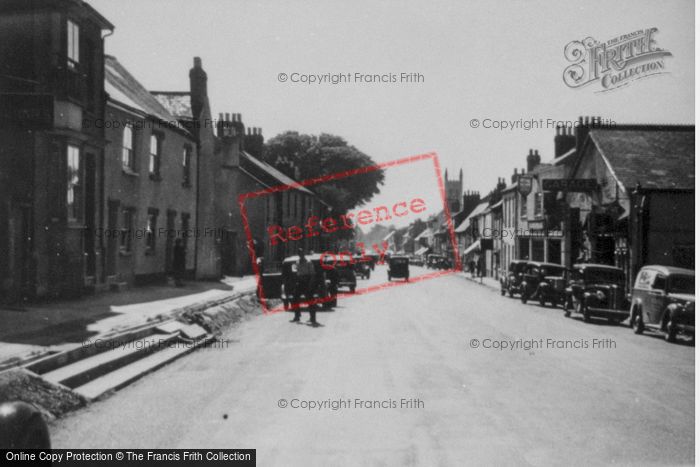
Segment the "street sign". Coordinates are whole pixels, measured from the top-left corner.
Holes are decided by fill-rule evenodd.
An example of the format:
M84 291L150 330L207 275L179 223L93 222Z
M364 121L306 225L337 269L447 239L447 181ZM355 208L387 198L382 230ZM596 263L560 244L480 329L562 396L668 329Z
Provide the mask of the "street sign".
M518 180L518 190L520 194L524 196L528 196L532 190L532 183L533 185L532 177L521 176Z
M594 191L597 187L597 179L542 179L542 189L545 191L557 191L580 192L589 192Z

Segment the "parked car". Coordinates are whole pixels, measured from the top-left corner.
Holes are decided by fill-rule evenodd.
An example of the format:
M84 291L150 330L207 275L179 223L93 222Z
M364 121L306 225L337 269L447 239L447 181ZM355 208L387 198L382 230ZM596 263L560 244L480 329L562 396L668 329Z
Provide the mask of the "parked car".
M369 258L370 258L370 262L368 263L370 267L371 270L374 271L375 267L379 260L379 255L375 253L366 253L365 256Z
M360 255L356 255L353 259L354 263L354 270L355 274L365 279L369 279L371 274L371 269L370 264L371 260L368 260L364 257Z
M629 300L625 292L625 275L622 269L611 266L599 264L575 264L570 273L569 285L566 289L566 296L562 304L566 317L571 316L572 309L577 313L581 314L584 321L589 322L591 317L607 318L610 322L619 323L627 319L629 312Z
M567 270L564 266L552 263L536 262L531 261L527 263L522 274L522 279L520 289L520 296L522 303L526 303L528 300L537 299L541 306L545 306L546 302L550 302L553 306L557 306L563 300L565 291L565 283L567 276Z
M390 281L394 278L402 278L408 281L409 277L409 262L408 257L404 256L395 255L388 259L388 280Z
M451 261L446 257L442 255L435 254L428 255L426 266L432 269L449 269Z
M654 265L642 267L637 276L632 291L630 311L630 323L635 333L641 334L646 330L655 330L664 332L667 341L674 342L678 333L686 333L694 338L694 318L695 300L694 271L682 268Z
M511 298L515 293L519 293L522 280L522 274L528 264L528 260L515 260L510 263L507 274L503 275L500 280L501 288L501 295L505 295L507 293Z
M351 293L354 293L356 289L357 283L355 272L355 264L349 261L334 261L333 259L326 257L327 264L334 263L333 271L335 272L336 278L336 290L342 287L346 287Z
M437 268L438 262L440 255L434 254L429 254L427 257L426 262L426 266L427 268L432 269Z
M262 272L262 282L265 299L281 298L285 311L293 303L297 281L297 269L299 261L299 256L292 256L284 259L281 265L281 272ZM326 269L320 266L321 255L315 254L305 256L314 266L315 274L312 280L312 298L322 298L328 300L322 303L322 308L327 309L337 306L337 296L338 281L336 269Z

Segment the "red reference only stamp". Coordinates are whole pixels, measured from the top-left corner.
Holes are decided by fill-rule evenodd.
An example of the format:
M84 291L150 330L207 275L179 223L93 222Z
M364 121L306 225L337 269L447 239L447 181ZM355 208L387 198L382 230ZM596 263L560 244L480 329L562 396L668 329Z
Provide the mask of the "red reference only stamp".
M339 299L412 283L461 271L461 266L456 237L437 154L427 153L320 177L266 188L240 195L238 199L253 270L256 277L258 294L264 313L275 313L295 307L333 308ZM319 187L378 170L400 172L401 180L408 178L419 181L418 185L394 201L337 213L316 194ZM434 271L422 268L421 259L429 254L448 258L443 269ZM394 238L397 224L413 230L406 240ZM377 225L390 233L381 238L376 238ZM440 248L435 237L440 237ZM431 171L434 177L426 177Z

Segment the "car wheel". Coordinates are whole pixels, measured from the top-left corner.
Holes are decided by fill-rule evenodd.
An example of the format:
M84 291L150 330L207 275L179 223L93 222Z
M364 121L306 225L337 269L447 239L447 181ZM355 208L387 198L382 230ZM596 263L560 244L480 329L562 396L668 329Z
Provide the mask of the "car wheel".
M283 302L283 306L284 310L289 310L290 305L289 301L285 300Z
M508 293L510 298L513 298L514 294L511 288L508 288Z
M677 326L673 319L674 318L669 318L666 325L665 338L666 342L672 343L676 341L676 337L678 332Z
M526 292L524 289L521 289L520 294L521 301L524 305L527 301L527 297Z
M351 293L355 293L356 287L357 286L353 285L351 286L350 287L350 291Z
M546 305L546 301L544 295L540 293L538 297L538 299L540 306L545 307Z
M632 320L632 328L635 334L641 334L644 332L645 328L642 317L641 311L638 311L634 313Z

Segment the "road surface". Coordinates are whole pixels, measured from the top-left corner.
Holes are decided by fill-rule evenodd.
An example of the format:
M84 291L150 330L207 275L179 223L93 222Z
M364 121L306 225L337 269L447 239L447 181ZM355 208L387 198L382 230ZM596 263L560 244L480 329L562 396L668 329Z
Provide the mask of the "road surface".
M694 347L667 343L657 336L635 336L628 327L586 323L574 318L564 318L562 311L523 303L459 276L452 275L344 299L333 312L318 312L319 327L290 323L291 313L258 316L225 334L227 348L211 348L188 355L107 398L56 422L52 428L55 448L256 448L259 466L354 465L509 465L692 464L694 460ZM386 278L381 265L369 281L376 284Z

